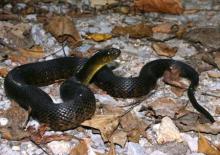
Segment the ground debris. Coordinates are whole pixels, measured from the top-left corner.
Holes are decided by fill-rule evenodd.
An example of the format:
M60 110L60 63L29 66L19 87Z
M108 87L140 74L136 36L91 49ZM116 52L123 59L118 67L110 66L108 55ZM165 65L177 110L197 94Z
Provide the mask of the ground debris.
M126 26L116 26L113 28L112 33L114 36L129 35L129 37L134 38L140 38L147 37L151 37L153 33L152 31L152 27L149 25L143 24L145 23L139 23L141 24Z

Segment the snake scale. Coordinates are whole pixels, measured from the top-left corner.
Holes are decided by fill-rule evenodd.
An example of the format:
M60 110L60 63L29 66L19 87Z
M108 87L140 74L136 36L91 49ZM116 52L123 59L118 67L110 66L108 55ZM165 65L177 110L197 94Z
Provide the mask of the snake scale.
M110 95L114 97L125 98L139 97L148 94L151 90L155 88L157 80L163 75L165 71L170 69L170 67L178 67L181 76L190 80L191 82L187 92L190 101L195 109L201 113L212 122L215 121L208 111L198 104L194 96L195 90L199 82L199 75L193 68L183 62L170 59L160 59L152 61L144 65L137 77L121 77L114 74L111 69L105 65L120 55L120 50L113 48L107 48L100 51L90 58L64 57L46 61L26 64L16 67L9 72L5 79L4 84L6 95L17 102L22 107L27 110L29 110L32 117L36 118L41 122L48 124L52 130L65 130L76 127L85 120L86 120L92 117L96 108L95 97L91 90L86 86L92 81L99 87L104 90ZM51 84L62 79L67 79L60 85L60 95L64 103L55 104L47 93L43 92L39 87Z

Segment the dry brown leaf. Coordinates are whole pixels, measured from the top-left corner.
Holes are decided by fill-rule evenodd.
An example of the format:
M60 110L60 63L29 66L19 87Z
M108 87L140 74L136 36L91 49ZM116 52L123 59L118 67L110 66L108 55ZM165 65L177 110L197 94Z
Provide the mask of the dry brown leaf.
M111 142L110 149L107 155L116 155L115 148L115 146L113 142Z
M112 140L110 141L114 144L117 144L121 146L122 147L124 147L127 141L127 132L120 130L116 130L113 134L110 139Z
M218 52L216 52L214 56L214 60L215 64L219 67L217 68L220 68L220 53Z
M73 48L78 46L82 43L80 35L71 19L69 17L65 16L54 16L48 21L50 21L45 27L59 42L64 43L62 42L67 41L72 48L73 46Z
M210 123L209 124L209 120L204 116L198 113L196 113L188 111L185 110L185 112L178 116L177 115L177 119L175 121L176 126L182 131L186 132L191 131L195 131L205 133L215 134L219 134L220 132L220 122Z
M164 56L171 57L175 56L176 52L177 52L177 48L175 47L171 47L164 43L161 43L157 42L159 43L154 43L153 42L152 47L156 53L160 56Z
M31 48L29 47L33 46L34 42L31 35L30 30L31 32L31 25L27 23L11 24L13 23L5 22L5 23L1 23L0 26L1 31L0 32L0 38L3 38L8 41L7 42L8 46L12 47L13 48Z
M39 46L34 46L30 49L26 49L18 48L18 49L21 54L21 56L29 58L31 57L32 58L42 58L44 55L44 51L43 47Z
M184 107L180 104L178 104L177 105L176 100L173 99L168 97L164 97L157 99L149 104L148 105L146 108L148 111L148 112L153 110L153 112L157 117L160 116L165 117L163 116L168 116L172 118L174 118L176 114L179 110L183 108Z
M102 137L105 142L108 141L109 141L109 139L117 127L118 127L119 121L118 115L95 115L92 119L84 121L81 125L97 129L99 129L101 133Z
M90 139L86 138L85 138L79 142L79 144L70 151L70 155L87 155L89 151L90 147Z
M4 126L0 126L0 131L2 135L3 138L10 140L20 140L24 138L29 137L29 133L25 131L24 132L24 128L28 119L28 112L22 108L16 103L13 100L11 103L11 107L7 110L2 112L0 115L2 118L6 118L8 119L8 123Z
M142 11L149 12L158 12L174 14L182 14L184 10L183 6L182 8L181 0L136 0L134 1L135 9Z
M143 23L139 23L141 24L126 26L125 27L119 26L115 26L112 31L112 34L116 36L125 35L130 35L128 36L132 38L136 38L151 37L153 34L152 27Z
M28 62L27 57L22 56L18 54L19 55L15 54L11 54L10 53L9 58L12 62L17 62L21 64L26 64Z
M0 68L0 76L2 77L6 77L7 73L8 73L8 69L6 68Z
M175 95L179 97L182 96L183 96L183 95L186 90L186 89L181 88L179 87L171 86L171 90Z
M118 1L119 0L91 0L91 7L99 8L103 6L108 5L116 4Z
M136 142L138 142L140 138L140 135L142 135L146 137L145 131L148 126L148 124L147 124L141 120L140 120L134 115L130 112L128 113L122 117L120 119L120 124L123 130L123 131L127 132L127 134L129 141Z
M111 34L97 33L93 33L95 34L90 34L85 37L88 39L89 39L93 40L97 42L105 41L112 38L112 35Z
M134 116L130 111L129 113L128 113L122 117L121 117L120 121L120 125L121 125L124 131L130 131L137 128L138 126L138 118Z
M214 71L208 71L207 73L209 77L214 78L220 78L220 72Z
M199 153L203 153L207 155L220 155L220 150L212 144L211 143L210 141L201 134L199 134L198 145L198 151Z
M169 23L163 23L161 24L160 24L152 28L153 32L156 33L171 33L172 32L171 27L172 29L173 24Z

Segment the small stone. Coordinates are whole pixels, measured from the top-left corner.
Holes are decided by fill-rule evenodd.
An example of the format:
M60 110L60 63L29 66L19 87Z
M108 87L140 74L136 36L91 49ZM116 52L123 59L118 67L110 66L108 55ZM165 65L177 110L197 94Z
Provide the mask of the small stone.
M20 146L12 146L12 150L15 151L19 151L20 150Z
M167 154L157 150L153 152L149 155L167 155Z
M62 154L69 154L70 150L71 150L71 146L69 142L59 141L54 141L52 142L51 142L47 144L50 149L51 151L52 149L52 151L55 155Z
M140 145L136 143L130 142L128 142L128 155L146 155L145 149Z
M0 118L0 125L3 126L7 125L8 123L8 119L3 117L4 118Z
M181 142L182 140L180 133L178 129L173 122L169 117L164 117L161 122L158 130L156 131L157 135L157 141L159 144L163 144L165 143L174 141Z
M188 146L192 152L197 152L198 150L198 137L192 137L188 134L182 133L181 136L184 141L187 142Z
M95 98L99 100L102 104L108 104L112 105L117 104L117 101L112 97L108 95L103 95L95 94Z

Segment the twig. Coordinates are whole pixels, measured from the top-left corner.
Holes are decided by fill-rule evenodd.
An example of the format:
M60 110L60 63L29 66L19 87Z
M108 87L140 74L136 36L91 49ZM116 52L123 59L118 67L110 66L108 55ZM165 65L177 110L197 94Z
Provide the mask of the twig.
M31 142L45 153L48 155L51 155L49 152L48 153L46 149L45 149L34 141L35 140L30 139Z
M203 92L202 91L201 95L214 97L220 98L220 95L216 95L211 93Z

